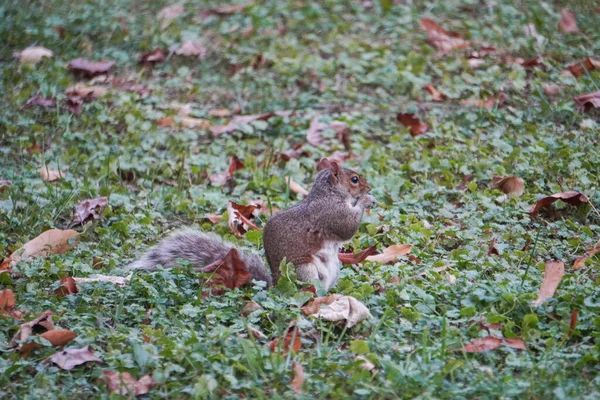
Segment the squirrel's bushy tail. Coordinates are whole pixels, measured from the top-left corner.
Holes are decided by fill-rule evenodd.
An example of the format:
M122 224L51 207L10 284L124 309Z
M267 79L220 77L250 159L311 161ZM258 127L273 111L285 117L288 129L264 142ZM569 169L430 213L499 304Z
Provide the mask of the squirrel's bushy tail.
M124 270L141 270L152 271L157 269L158 265L168 268L176 266L178 258L187 261L196 269L200 269L224 257L235 246L220 239L217 235L205 233L200 231L188 229L176 232L163 240L149 250L138 260L126 266ZM267 282L270 287L272 283L272 278L261 257L256 253L238 250L241 258L246 264L250 274L250 278Z

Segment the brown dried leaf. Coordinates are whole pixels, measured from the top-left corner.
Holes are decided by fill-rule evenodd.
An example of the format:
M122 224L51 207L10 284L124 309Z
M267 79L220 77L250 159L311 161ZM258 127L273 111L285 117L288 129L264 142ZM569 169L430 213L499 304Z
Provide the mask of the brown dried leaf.
M7 313L11 311L15 308L16 302L16 300L14 294L11 289L8 289L0 291L0 311Z
M251 3L246 5L242 4L237 4L227 5L222 7L203 10L203 15L216 15L225 16L234 14L239 13L243 11L252 5L252 1Z
M575 33L579 32L579 30L576 22L575 13L572 12L565 8L561 9L561 18L559 22L559 27L562 32L567 33Z
M56 104L56 99L52 98L43 98L39 96L33 96L24 103L20 108L22 110L30 108L33 106L39 106L45 108L54 107Z
M338 256L339 260L344 264L358 264L365 260L369 256L377 254L376 245L373 245L355 254L351 253L339 253Z
M306 196L310 193L298 183L291 179L291 177L286 177L284 180L288 185L291 191L297 194L303 195Z
M228 216L229 216L228 225L236 237L243 237L249 229L260 230L253 222L255 215L253 214L257 206L251 205L246 206L229 201L227 206Z
M49 169L48 167L44 166L40 168L39 172L41 177L44 181L51 182L55 182L66 176L68 174L64 171L61 171L53 169Z
M84 100L80 97L76 96L68 96L66 100L66 106L69 111L76 115L80 115L82 111L83 101Z
M545 301L553 296L564 274L564 263L559 261L550 261L546 263L544 275L544 279L542 283L538 293L538 298L531 304L536 307L541 305Z
M535 57L525 60L519 63L522 67L527 68L532 68L537 66L544 65L544 60L543 56L539 55L536 55Z
M586 111L592 108L600 109L600 91L590 93L581 95L574 98L574 101L579 105L583 107Z
M319 303L315 303L317 299L302 308L303 312L307 315L312 315L317 318L329 321L346 321L345 327L350 328L354 326L365 319L371 318L372 316L367 308L362 303L352 296L334 295L326 297ZM333 297L334 301L329 301L333 296L340 296L338 297ZM318 308L313 312L318 304Z
M413 114L409 114L397 113L397 120L405 126L410 128L410 132L413 137L421 135L427 132L429 128L428 123L421 123L419 119Z
M160 10L157 15L157 19L160 21L161 26L161 30L164 30L172 21L185 12L184 6L180 5L171 5Z
M55 293L60 296L65 296L78 293L78 289L75 280L71 277L67 276L60 279L61 286L57 289L56 289Z
M423 18L420 22L420 26L428 35L429 43L438 50L438 55L443 55L448 53L455 49L460 49L469 47L470 43L466 41L457 33L447 31L431 19Z
M229 109L223 108L221 109L216 109L210 110L208 114L212 117L221 117L219 118L229 117L233 114L232 113Z
M524 193L524 182L521 178L513 176L494 176L492 179L492 188L497 188L503 191L505 194L512 195L519 197Z
M23 341L33 334L34 330L37 332L44 332L54 330L54 326L53 321L51 317L54 313L50 311L45 311L39 316L33 320L25 323L21 325L19 329L12 338L10 342L10 346L14 348L19 348L22 346L17 342Z
M53 56L53 52L45 47L39 46L33 46L26 48L20 52L13 53L13 56L19 59L20 62L25 63L37 63L41 61L43 57L52 58Z
M578 319L578 312L575 308L573 311L572 309L572 314L571 316L568 334L570 336L575 329L577 325Z
M316 116L311 121L306 137L309 143L314 146L318 146L324 143L323 131L330 129L336 132L336 138L343 144L346 149L350 149L350 133L348 125L341 121L332 121L330 124L324 123L319 120L320 116Z
M115 61L106 61L96 62L88 60L84 58L79 58L69 61L68 67L71 71L76 73L80 73L91 78L97 75L104 74L108 73L109 71L116 63Z
M46 332L40 335L43 338L49 341L54 347L58 347L63 346L67 343L74 339L77 335L76 333L69 330L59 329L55 329Z
M479 353L495 349L503 346L507 346L515 349L522 350L526 350L526 346L522 339L516 338L499 338L491 336L487 336L487 337L475 339L466 344L463 348L457 350L471 353L475 352Z
M175 50L175 54L188 57L196 57L200 60L204 60L206 56L207 52L207 48L199 42L191 40L186 40L181 43L181 45Z
M291 382L291 386L295 393L299 396L302 392L302 387L305 381L304 373L302 365L298 362L293 361L292 365L293 377Z
M398 244L387 247L382 254L372 255L367 257L366 260L386 264L394 261L397 257L402 256L409 254L412 246L407 244Z
M150 52L144 53L139 56L139 60L140 64L151 65L164 62L167 58L168 52L160 48L157 48Z
M222 186L233 178L236 171L246 168L239 158L235 155L230 158L229 167L227 171L223 173L214 174L209 176L209 179L213 185L218 186Z
M572 75L578 78L586 73L586 71L590 72L597 69L600 69L600 60L596 60L588 57L580 61L569 65L568 64L568 69Z
M45 257L54 254L60 254L64 253L73 247L77 242L77 240L71 240L80 234L76 231L72 230L51 229L44 232L37 237L26 243L19 249L14 252L7 258L3 262L0 270L8 269L9 271L18 262L23 259L34 257Z
M68 348L54 354L46 359L45 362L55 364L63 370L70 370L79 365L89 362L102 362L102 360L93 354L92 348L88 346L83 348Z
M107 94L108 93L108 89L102 86L87 86L84 84L79 83L72 87L66 89L65 92L68 97L79 97L86 101L90 101L98 98Z
M211 131L214 136L219 136L226 133L230 133L238 130L241 126L249 124L251 122L260 120L265 121L277 114L270 112L266 113L254 115L236 116L226 125L222 125L214 126L210 128Z
M296 353L300 350L302 345L301 341L301 337L302 333L300 329L295 326L295 321L292 321L286 329L286 333L283 340L283 344L280 349L279 348L279 339L276 338L268 343L267 344L272 352L274 353L278 350L282 350L285 353L289 353L290 349L291 350Z
M432 101L437 102L443 101L446 97L445 94L441 93L430 84L424 85L424 89L428 92L429 92L432 97Z
M201 273L209 273L213 274L206 282L207 287L225 287L229 289L239 288L248 282L250 278L248 268L244 261L240 257L240 255L237 249L233 248L221 259L201 269ZM219 293L213 290L213 294L217 294Z
M137 396L147 394L156 383L149 374L137 380L128 372L103 371L101 374L101 378L103 379L111 393L116 393L122 396L130 395Z
M89 221L98 220L108 203L107 197L99 197L101 198L88 199L81 202L74 207L73 212L73 217L71 222L71 226L82 225Z
M211 223L216 224L222 219L222 215L212 214L208 214L204 217L207 219L211 222Z
M322 305L328 305L341 298L343 296L340 294L333 294L326 296L322 297L318 297L311 301L307 304L300 308L306 316L311 315L317 313L320 309Z
M492 110L496 105L499 107L505 102L506 98L505 94L501 92L497 96L493 96L486 99L467 99L462 101L462 105L469 106L479 108L484 108L488 110Z
M584 194L579 192L573 191L567 191L565 192L557 193L550 196L545 197L537 201L530 213L530 217L533 218L536 216L540 209L544 208L549 206L556 201L559 200L574 206L579 206L588 202L588 197Z
M582 256L578 257L575 261L573 265L573 269L575 270L579 270L580 269L585 265L585 261L589 258L593 256L597 253L600 252L600 240L593 248L589 250Z
M562 92L563 91L563 87L558 85L552 84L548 84L544 83L542 85L544 93L549 96L555 96Z

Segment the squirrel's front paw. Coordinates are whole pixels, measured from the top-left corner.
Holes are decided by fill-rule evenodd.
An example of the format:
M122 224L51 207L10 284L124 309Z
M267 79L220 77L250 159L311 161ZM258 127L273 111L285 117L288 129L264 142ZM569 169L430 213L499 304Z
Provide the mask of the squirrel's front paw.
M368 194L366 194L360 198L359 202L365 209L369 209L374 208L377 204L377 200L372 195Z

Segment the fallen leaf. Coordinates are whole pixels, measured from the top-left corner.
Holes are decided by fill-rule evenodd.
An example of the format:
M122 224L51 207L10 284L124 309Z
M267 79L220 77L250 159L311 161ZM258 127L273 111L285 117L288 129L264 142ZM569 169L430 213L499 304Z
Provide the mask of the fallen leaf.
M287 177L283 179L289 187L292 192L306 196L310 193L309 192L299 184L293 180L292 181L291 177Z
M397 257L402 256L409 254L412 246L407 244L399 244L390 246L385 249L382 254L372 255L366 258L367 261L378 262L384 264L386 264L394 261Z
M164 50L160 48L157 48L150 52L143 53L139 56L139 60L140 64L151 65L164 62L166 60L168 53Z
M594 70L600 69L600 60L596 60L588 57L580 61L569 65L568 64L568 69L572 75L578 78L586 73L586 71L590 72Z
M576 22L575 13L572 12L565 8L561 9L561 18L559 22L559 26L560 30L564 33L575 33L579 32L579 30Z
M200 60L204 60L206 56L207 52L207 48L200 43L196 41L190 40L184 40L180 45L175 51L175 54L188 57L196 57Z
M59 288L55 290L55 293L60 296L65 296L78 293L78 289L75 280L71 277L67 276L60 279L61 286Z
M229 109L224 108L222 109L214 109L209 111L209 116L214 117L221 117L219 118L229 117L233 114L232 113Z
M52 254L63 254L74 246L78 240L71 240L80 234L76 230L69 230L51 229L44 232L35 238L25 244L19 249L14 252L7 258L4 261L0 267L0 270L12 269L16 263L23 259L35 257L46 257Z
M124 287L131 278L131 274L126 277L115 276L109 275L96 274L86 278L72 277L76 284L82 284L98 282L106 282L115 284L120 287Z
M19 59L20 62L27 63L37 63L41 61L45 57L50 58L54 55L52 51L44 47L40 46L33 46L26 48L20 52L13 53L13 56Z
M83 225L87 222L97 220L99 219L106 206L108 205L108 201L107 197L101 197L97 198L84 200L76 205L73 209L73 217L71 222L71 226Z
M429 92L432 97L432 101L438 102L443 101L446 96L433 87L431 84L424 85L424 89L428 92Z
M84 100L90 101L91 100L96 99L107 94L108 93L108 89L102 86L88 86L84 84L79 83L74 86L65 90L66 95L72 97L80 97Z
M512 195L519 197L524 193L524 182L521 178L513 176L494 176L492 179L492 188L496 188L502 190L505 194Z
M97 75L104 74L108 73L109 71L116 63L115 61L106 61L96 62L83 58L77 58L69 61L68 67L72 72L79 73L91 78Z
M573 269L576 270L582 269L585 264L585 261L589 258L593 256L597 253L600 252L600 240L593 248L589 250L582 256L578 257L575 261L573 265Z
M207 219L211 222L211 223L216 224L222 219L222 215L212 214L208 214L204 217Z
M54 354L46 359L44 362L49 363L53 363L64 370L70 370L79 365L89 362L102 362L102 360L93 354L92 348L88 346L83 348L67 348Z
M28 109L34 106L39 106L45 108L54 107L56 104L56 99L52 98L44 98L40 96L34 96L29 99L22 105L20 107L21 110Z
M238 251L233 247L223 258L201 269L200 272L214 274L206 281L206 285L213 288L216 287L224 287L230 289L238 288L241 287L249 281L250 275L246 263L241 259ZM221 292L213 290L213 294L221 294Z
M6 289L1 291L0 292L0 314L4 314L16 319L22 319L22 311L15 310L16 304L16 299L11 289Z
M39 172L41 177L44 181L51 182L55 182L66 176L66 172L53 169L50 169L46 166L44 166L40 168Z
M263 333L257 329L250 326L247 327L250 333L255 339L259 339L259 340L263 339L267 339L267 336Z
M216 15L225 16L230 15L241 12L252 5L251 3L247 5L241 4L234 4L221 7L217 8L212 8L203 10L203 15Z
M537 202L530 212L530 217L533 218L536 216L540 209L544 208L549 206L556 201L559 200L574 206L579 206L588 202L588 197L582 193L574 191L567 191L565 192L557 193L550 196L545 197L537 201Z
M488 351L495 349L500 347L505 346L520 350L526 350L526 346L522 339L516 338L500 338L492 336L488 336L483 338L479 338L471 341L457 351L464 351L470 353L478 352L477 353Z
M291 159L298 159L302 157L309 157L310 153L306 150L302 148L302 143L296 143L298 144L294 145L292 150L284 151L280 153L281 158L285 161L289 161Z
M13 336L10 342L10 347L20 349L23 345L17 342L25 340L32 335L34 331L41 333L54 330L54 326L53 321L51 317L54 313L50 311L44 311L42 314L33 320L25 323L20 326L18 330Z
M69 111L76 115L80 115L82 111L83 101L84 100L80 97L76 96L68 96L66 100L66 106Z
M545 64L544 63L544 57L540 55L536 55L535 57L525 60L519 63L522 67L527 68L531 68Z
M293 361L292 365L293 377L291 382L291 386L295 393L299 396L302 392L302 387L305 381L304 373L302 365L298 362Z
M111 393L116 393L122 396L131 395L137 396L147 394L156 383L149 374L137 380L128 372L103 371L101 374L101 378L103 379Z
M59 347L64 345L74 339L77 335L76 333L69 330L59 329L55 329L46 332L40 335L42 337L47 340L55 347Z
M323 143L325 139L323 136L323 132L328 129L332 130L336 132L336 139L342 143L347 150L350 148L350 133L348 125L341 121L333 121L329 124L319 121L320 116L315 116L311 121L306 137L308 142L313 146L317 146Z
M166 7L162 9L158 12L157 17L161 25L161 30L164 30L172 21L185 12L184 6L177 4L179 5L173 5Z
M328 305L341 298L343 296L340 294L333 294L326 296L322 297L318 297L306 304L301 309L306 316L311 315L317 313L320 309L322 305Z
M574 101L579 105L583 107L586 111L592 108L600 109L600 91L590 93L581 95L574 98Z
M160 126L165 127L175 126L174 125L179 122L183 126L187 128L208 129L210 126L210 121L203 119L199 118L187 117L180 116L177 120L171 116L159 119L155 122Z
M261 310L262 308L259 304L254 301L249 301L251 302L246 303L241 313L242 316L246 317L253 313L253 312L257 310Z
M409 114L397 113L397 120L405 126L410 128L410 134L414 137L421 135L427 132L429 128L429 123L421 123L419 119L413 114Z
M236 171L246 168L239 158L235 155L230 158L229 167L227 171L223 173L214 174L209 176L209 179L213 185L218 186L222 186L233 178Z
M470 43L462 38L460 34L448 31L443 28L434 21L424 17L420 22L420 26L428 35L428 40L431 45L439 51L438 54L443 55L448 53L454 49L466 48L470 46Z
M319 307L316 312L308 314L308 311L312 311L316 308L313 303L318 300L316 299L301 309L307 315L311 315L317 318L329 321L346 321L345 325L348 329L352 327L364 320L372 317L368 309L362 303L352 296L333 295L336 296L341 296L330 302L330 299L325 300L321 300L321 303L318 303Z
M377 254L376 245L374 245L362 250L358 253L355 254L351 253L339 253L338 256L339 260L344 264L358 264L365 260L369 256Z
M214 136L219 136L226 133L230 133L238 130L241 126L246 125L254 121L265 121L277 114L271 112L267 113L252 115L236 116L226 125L220 125L214 126L210 128L211 132Z
M563 87L558 85L552 84L548 84L544 83L542 85L544 93L549 96L555 96L562 92L563 91Z
M469 106L479 108L484 108L488 110L492 110L496 105L499 107L505 102L506 98L505 94L501 92L498 95L490 97L486 99L467 99L462 101L462 105Z
M568 334L570 336L576 328L578 320L578 312L575 308L573 311L572 309L572 314L571 316Z
M295 321L292 321L286 329L286 331L281 349L279 349L279 339L275 339L271 341L266 344L274 354L277 350L281 350L285 353L289 353L290 350L292 350L296 353L300 350L302 345L301 338L302 333L300 329L295 326Z
M234 202L228 201L227 208L229 220L228 221L228 225L236 237L243 237L247 231L251 229L258 230L260 229L251 221L256 217L253 213L257 207L253 205L245 206Z
M376 374L376 368L374 364L365 357L361 355L359 355L354 358L354 361L359 361L360 363L360 368L369 372L373 374Z
M553 296L564 274L564 263L559 261L550 261L546 263L544 274L544 278L538 293L538 298L531 304L535 307L539 306L548 299Z

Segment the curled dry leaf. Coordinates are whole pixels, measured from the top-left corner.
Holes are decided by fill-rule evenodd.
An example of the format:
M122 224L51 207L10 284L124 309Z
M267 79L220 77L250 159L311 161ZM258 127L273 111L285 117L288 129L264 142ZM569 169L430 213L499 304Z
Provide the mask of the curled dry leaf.
M171 5L160 10L157 14L157 18L161 25L161 29L164 30L172 21L185 12L184 6L180 5Z
M258 208L254 205L247 205L247 206L228 201L227 208L229 218L228 225L236 237L243 237L249 229L260 230L252 221L255 217L254 211Z
M575 33L579 32L579 30L576 22L575 13L572 12L565 8L561 9L561 18L559 22L559 26L560 30L564 33Z
M55 182L59 180L67 175L66 171L61 171L53 169L50 169L46 166L44 166L39 169L40 176L44 181L51 182Z
M68 96L66 100L66 106L69 111L76 115L80 115L82 111L83 101L84 100L80 97L76 96Z
M55 290L55 293L60 296L65 296L78 293L78 289L75 280L71 277L67 276L62 278L61 278L60 282L61 284L59 288Z
M544 278L538 293L538 298L531 304L536 307L541 305L545 301L553 296L564 274L564 263L559 261L550 261L546 263L544 274Z
M153 51L141 54L139 58L140 64L151 65L164 62L166 60L168 53L165 49L157 48L153 50Z
M89 362L102 362L102 360L93 354L92 348L88 346L83 348L67 348L54 354L46 359L44 363L53 363L64 370L71 370L77 366Z
M312 119L306 136L308 143L314 146L318 146L324 143L325 139L323 136L323 132L328 129L332 130L336 132L336 139L342 143L348 151L350 147L350 131L348 125L341 121L333 121L329 124L321 122L319 119L321 117L317 116Z
M407 244L398 244L387 247L382 254L372 255L367 257L366 260L386 264L394 261L397 257L406 255L410 253L412 246Z
M301 363L297 362L293 362L292 365L293 377L291 382L291 386L295 393L298 395L302 393L302 387L305 381L304 371Z
M34 331L42 333L49 331L54 330L54 326L53 321L51 317L54 313L50 311L45 311L39 316L33 320L25 323L20 326L19 329L12 338L10 342L10 347L19 349L23 346L19 342L25 340L32 335Z
M266 341L267 337L267 336L259 330L250 326L247 327L250 334L256 339L260 340L265 339Z
M576 328L578 320L578 312L576 309L572 310L568 334L570 336Z
M433 87L431 84L424 85L424 89L428 92L429 92L432 97L432 101L439 102L444 100L446 96Z
M438 55L443 55L448 53L455 49L466 48L470 46L470 43L462 38L460 34L448 31L443 28L434 21L424 17L420 22L420 28L428 34L428 40L431 45L438 50Z
M249 281L250 277L248 267L240 257L239 252L233 247L223 258L201 269L200 272L214 274L206 281L206 285L210 287L224 287L229 289L233 289L241 287ZM216 291L213 290L212 294L222 294L222 292Z
M239 158L235 155L230 158L229 167L227 171L222 173L214 174L209 176L209 179L212 184L216 186L222 186L228 182L228 181L232 180L236 171L246 168Z
M478 353L487 351L495 349L501 347L506 346L510 347L514 349L522 350L526 350L526 346L522 339L516 338L500 338L492 336L488 336L483 338L479 338L471 341L457 351L463 351L471 353Z
M535 57L519 62L520 65L525 68L531 68L539 66L544 65L544 57L541 55L536 55Z
M304 188L299 184L293 180L292 181L291 177L286 177L284 180L289 187L292 192L305 196L309 195L309 191Z
M73 212L73 217L71 222L71 226L82 225L89 221L98 220L108 203L107 197L99 197L101 198L88 199L81 202L74 207Z
M600 109L600 91L590 93L581 95L574 98L574 101L579 105L583 107L586 111L593 108Z
M319 298L314 300L306 306L302 308L303 312L307 315L311 315L317 318L332 321L346 321L345 325L348 329L352 327L364 320L372 317L368 309L362 303L352 296L332 295L340 297L336 297L332 300L328 299L318 300ZM319 308L313 314L308 312L313 311L316 307L315 302L320 301L318 304Z
M108 73L117 62L111 61L106 61L96 62L83 58L78 58L70 61L68 67L72 72L79 73L91 78L97 75L104 74Z
M7 258L4 261L0 267L0 270L8 269L9 271L18 262L23 259L35 257L45 257L54 254L63 254L74 246L78 242L74 238L79 235L77 231L71 230L50 229L44 232L37 237L26 243L19 249L14 252Z
M262 309L262 308L259 304L254 301L249 301L251 302L246 303L241 313L242 316L246 317L248 316L255 311L258 310Z
M271 112L267 113L252 115L236 116L226 125L222 125L214 126L210 128L211 132L214 136L219 136L226 133L230 133L238 130L241 126L246 125L254 121L265 121L277 114Z
M47 340L55 347L59 347L63 346L67 343L74 339L77 335L76 333L68 330L60 330L54 329L43 333L39 336ZM22 345L20 351L23 357L27 357L32 351L43 346L35 342L29 342Z
M156 383L149 374L137 380L128 372L103 371L101 374L101 378L103 379L111 393L116 393L122 396L130 395L137 396L147 394Z
M196 57L200 60L204 60L206 56L207 52L207 48L200 43L196 41L190 40L184 40L175 51L175 54L188 57Z
M578 78L586 73L586 71L591 72L591 71L600 69L600 60L596 60L588 57L580 61L569 65L568 69L572 75Z
M341 262L345 264L358 264L365 260L369 256L377 254L376 245L373 245L355 254L351 253L338 253L338 257Z
M298 143L294 145L292 150L284 151L280 153L281 158L285 161L289 161L291 159L298 159L302 157L309 157L310 153L306 150L302 148L302 143Z
M321 309L321 305L328 305L341 298L343 296L340 294L333 294L326 296L322 297L318 297L311 301L307 304L301 308L301 309L305 315L312 315L316 313Z
M66 89L65 92L68 97L79 97L86 101L96 99L107 94L108 93L108 89L102 86L88 86L84 84L79 83L72 87Z
M76 277L72 277L76 284L83 284L97 282L106 282L115 284L120 287L125 286L132 276L132 274L128 275L127 277L113 276L98 274L85 278L80 278Z
M580 269L585 265L585 261L589 258L593 256L597 253L600 252L600 240L593 248L589 250L582 256L578 257L575 261L573 265L573 269L575 270L579 270Z
M494 176L492 179L492 187L502 190L505 194L512 195L519 197L524 193L524 182L521 178L513 176Z
M30 98L22 105L20 107L21 110L28 109L34 106L39 106L45 108L54 107L56 104L56 99L52 98L44 98L40 96L34 96Z
M549 206L556 201L559 200L574 206L579 206L588 202L588 197L584 194L579 192L573 191L568 191L564 192L558 193L545 197L537 201L537 202L530 212L530 217L534 218L541 209Z
M213 224L217 224L222 219L222 215L212 214L208 214L204 217L207 219Z
M301 340L302 331L296 326L295 320L288 325L281 347L279 344L279 339L277 338L267 343L271 351L271 352L275 353L276 351L281 350L285 353L289 353L290 349L291 350L296 353L300 350L302 345Z
M39 46L33 46L26 48L20 52L13 53L13 56L19 59L20 62L25 63L37 63L41 61L44 57L51 58L53 57L53 52L45 47Z
M410 132L413 137L421 135L427 132L429 128L428 123L421 123L419 119L413 114L406 114L400 113L396 115L398 121L405 126L410 128Z
M1 291L0 292L0 314L4 314L16 319L22 319L22 311L15 310L16 304L16 299L11 289L6 289Z

